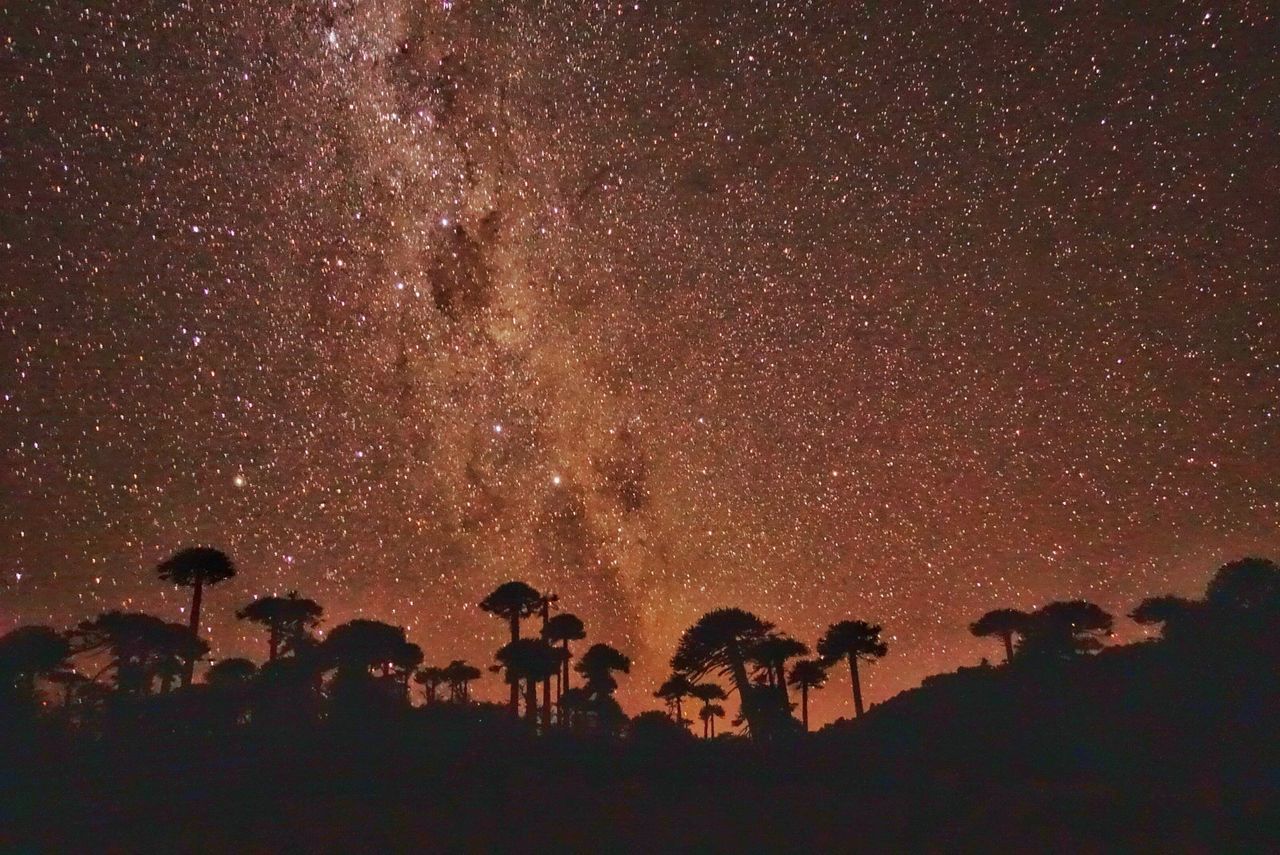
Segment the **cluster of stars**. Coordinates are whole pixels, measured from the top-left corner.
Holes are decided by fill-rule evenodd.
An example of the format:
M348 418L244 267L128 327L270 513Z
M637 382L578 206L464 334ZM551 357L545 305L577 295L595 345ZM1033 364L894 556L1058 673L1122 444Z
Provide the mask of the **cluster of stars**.
M0 381L5 503L0 536L0 631L20 622L66 623L120 606L177 615L183 597L154 580L150 566L180 545L212 542L236 556L242 574L209 596L208 627L219 654L258 652L259 641L232 613L256 593L297 589L327 606L329 625L360 614L403 623L432 656L486 662L504 630L474 606L493 585L514 577L557 592L592 635L633 653L637 666L622 699L645 707L680 631L710 607L744 605L811 642L829 621L853 616L884 623L893 651L869 680L876 699L983 654L965 625L986 608L1085 596L1121 614L1147 593L1194 592L1225 557L1280 548L1280 394L1275 13L1269 4L1123 6L779 3L421 2L24 4L0 9L10 105L0 117ZM841 710L819 696L818 721Z

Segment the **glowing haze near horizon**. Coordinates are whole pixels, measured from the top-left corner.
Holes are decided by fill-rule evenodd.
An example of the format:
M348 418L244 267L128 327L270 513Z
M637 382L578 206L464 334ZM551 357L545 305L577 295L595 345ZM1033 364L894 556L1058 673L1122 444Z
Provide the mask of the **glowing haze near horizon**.
M212 543L234 554L241 576L208 592L205 627L217 655L264 653L262 634L232 617L252 595L296 589L326 605L329 626L359 614L404 625L434 663L461 656L486 665L506 628L474 606L495 584L516 577L548 590L637 663L621 694L631 711L647 706L680 631L711 607L741 605L812 644L826 623L849 616L881 622L892 653L866 675L873 700L998 650L967 635L966 624L988 608L1083 596L1121 614L1147 593L1194 592L1224 559L1280 548L1280 394L1276 17L1269 3L1080 4L744 2L489 2L424 0L180 3L18 3L0 10L7 105L0 120L3 516L0 532L0 631L24 621L65 625L108 608L146 609L180 620L189 594L156 581L152 565L183 544ZM820 722L850 709L842 671L814 702Z

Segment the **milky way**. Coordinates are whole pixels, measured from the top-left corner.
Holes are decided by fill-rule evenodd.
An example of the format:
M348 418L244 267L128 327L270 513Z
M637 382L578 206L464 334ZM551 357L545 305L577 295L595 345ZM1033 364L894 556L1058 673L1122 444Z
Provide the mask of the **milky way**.
M995 651L968 636L966 623L988 608L1083 595L1121 614L1146 593L1196 591L1216 564L1244 553L1280 553L1280 270L1277 19L1267 3L1066 4L742 2L597 3L418 0L200 3L23 3L0 9L5 102L0 151L0 435L4 442L0 629L31 620L63 625L105 608L144 608L178 618L187 594L158 583L150 568L178 546L209 541L237 557L240 577L210 592L205 614L215 654L262 653L264 641L232 615L253 594L295 589L326 604L330 625L360 613L405 625L433 660L489 660L505 629L474 606L493 585L514 577L557 592L590 631L636 657L623 699L638 710L661 677L678 632L710 607L743 605L811 643L827 622L851 616L882 622L892 653L868 678L874 700ZM820 695L821 720L846 712L845 690Z

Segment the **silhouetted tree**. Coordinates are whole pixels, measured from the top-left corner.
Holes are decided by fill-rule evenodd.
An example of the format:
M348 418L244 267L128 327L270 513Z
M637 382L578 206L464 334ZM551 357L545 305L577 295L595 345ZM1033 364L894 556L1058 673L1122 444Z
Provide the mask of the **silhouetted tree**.
M470 699L469 684L482 676L480 669L461 660L453 660L444 669L444 676L450 687L451 700L456 703L467 703Z
M424 696L427 704L432 704L438 701L438 688L448 682L448 677L444 668L436 666L428 666L418 670L415 674L414 680L424 687Z
M629 673L632 661L626 655L609 645L601 643L595 643L580 658L575 668L584 679L584 688L591 697L595 698L612 696L618 685L614 672Z
M525 716L531 726L537 724L538 716L537 685L542 681L558 672L560 660L558 651L542 639L521 638L511 642L497 652L496 658L504 670L506 681L516 687L523 681L525 692ZM549 726L544 713L543 728Z
M571 658L569 642L585 639L586 633L582 621L575 615L565 612L551 617L542 628L542 638L552 645L561 645L561 667L557 679L557 704L564 690L570 687L569 673Z
M545 634L547 629L550 612L558 601L558 595L553 592L540 594L539 600L538 613L541 619L541 625L542 639L550 643ZM544 729L549 724L551 716L551 680L549 675L543 682L542 716ZM558 667L554 675L559 680L563 668Z
M538 591L522 581L510 581L501 585L488 595L479 605L481 609L507 621L510 629L510 641L514 642L520 639L520 620L533 616L542 606L542 596ZM511 682L509 706L513 717L518 716L519 696L518 682Z
M227 554L215 548L202 546L182 549L158 565L157 572L161 579L183 587L191 587L193 591L189 622L192 634L199 638L199 624L204 586L214 585L233 577L236 573L236 568ZM184 685L190 684L194 671L194 658L187 663L182 676Z
M728 676L739 696L743 717L754 736L765 735L767 714L756 700L755 690L747 671L747 655L752 646L768 635L773 625L744 610L733 608L711 611L683 633L671 662L672 669L695 683L707 674L716 673Z
M1002 641L1006 655L1006 663L1012 660L1014 653L1013 638L1024 631L1028 620L1027 613L1012 608L1002 608L987 612L969 626L970 632L977 637L997 637Z
M1265 611L1273 614L1280 611L1280 567L1268 559L1257 557L1247 557L1226 564L1217 570L1206 587L1205 601L1210 607L1227 609L1238 612Z
M802 724L805 731L809 731L809 691L823 688L827 679L827 672L826 667L820 659L805 659L797 662L792 666L789 677L790 685L797 687L801 694Z
M1016 658L1046 660L1067 658L1098 650L1102 646L1100 638L1110 634L1113 623L1112 616L1096 605L1082 600L1052 602L1030 614L1025 624L1016 652Z
M205 675L206 682L211 686L219 688L236 688L248 686L257 674L257 667L254 662L245 658L234 657L220 660L209 667Z
M71 650L69 642L63 634L45 626L24 626L13 630L0 637L0 707L33 708L36 697L36 679L46 677L66 670L66 660Z
M671 715L676 722L684 726L685 722L682 707L683 698L690 696L693 685L683 674L674 674L665 681L654 694L654 697L665 701Z
M705 682L690 686L689 695L703 702L703 706L699 716L704 725L703 738L709 737L708 722L713 728L714 722L704 713L715 700L725 700L727 696L721 685ZM723 708L718 715L723 716Z
M168 688L188 665L208 652L208 646L186 626L166 622L149 614L109 611L92 620L82 621L72 633L73 652L79 654L106 652L110 659L100 673L113 670L116 688L124 694L148 694L158 679L162 691Z
M847 620L831 625L818 643L817 650L823 662L829 666L844 659L849 665L856 716L862 716L864 709L858 664L859 660L872 662L886 655L888 650L887 645L880 640L881 627L861 620Z
M1192 624L1202 611L1202 603L1176 596L1168 595L1144 599L1130 614L1131 619L1142 625L1160 625L1163 637L1167 639L1177 639L1190 629Z
M294 591L282 597L272 595L256 599L235 613L237 618L260 624L268 629L269 660L275 660L280 652L282 644L305 634L318 625L324 609L313 600L302 598Z
M722 718L725 714L724 708L718 704L711 703L703 706L698 713L704 724L704 738L715 738L715 722L716 718Z
M809 646L787 635L783 635L778 632L772 632L751 646L748 652L748 659L757 666L764 677L765 685L774 687L781 690L783 703L790 703L786 697L787 675L787 660L809 655Z

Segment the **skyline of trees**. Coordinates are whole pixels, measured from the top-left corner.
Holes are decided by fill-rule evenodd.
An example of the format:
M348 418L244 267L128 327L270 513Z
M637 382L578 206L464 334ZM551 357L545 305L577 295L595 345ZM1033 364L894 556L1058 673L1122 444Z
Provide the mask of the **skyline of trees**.
M863 692L866 667L889 654L879 625L860 620L834 621L812 648L743 608L723 608L710 611L682 633L670 661L671 675L650 694L665 704L668 718L683 730L701 720L704 737L711 737L729 699L736 696L738 715L732 722L753 737L765 739L795 730L809 731L811 693L826 687L834 668L848 669L855 719L866 713ZM212 660L200 685L220 691L255 685L258 697L272 696L322 716L326 701L358 708L372 703L413 705L412 685L420 685L423 704L471 704L471 685L484 676L481 668L458 658L443 665L424 665L425 653L399 626L357 617L322 633L323 606L294 592L257 597L236 611L237 617L267 630L267 659L260 665L243 656ZM236 567L227 555L205 546L181 550L156 568L160 579L193 588L191 614L186 625L143 613L109 610L62 633L47 627L23 626L0 637L0 681L6 698L35 700L44 683L64 710L100 702L114 694L124 697L163 695L191 685L195 663L208 657L210 646L197 633L202 588L232 578ZM511 640L495 652L491 668L509 687L508 712L538 733L556 726L618 733L629 719L615 698L620 676L631 673L631 657L606 643L594 642L575 659L571 643L587 639L590 632L578 616L557 610L560 597L515 580L497 586L477 607L507 622ZM1225 564L1208 582L1203 600L1157 595L1141 601L1129 615L1138 625L1158 627L1166 640L1196 637L1208 623L1220 624L1228 614L1234 624L1246 625L1280 609L1280 569L1264 558L1245 558ZM1073 600L1052 602L1031 611L997 607L968 626L973 636L997 638L1005 651L1005 667L1072 659L1099 652L1114 629L1114 617L1094 603ZM521 622L535 617L542 621L536 636L521 636ZM685 699L701 702L697 710L686 710Z

